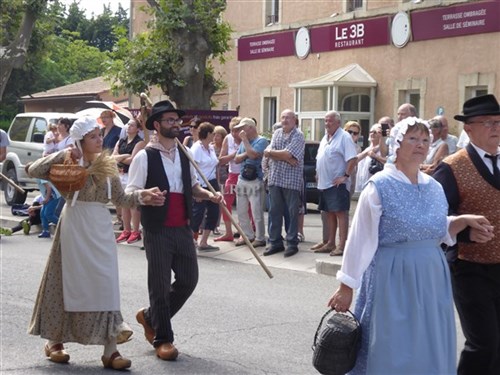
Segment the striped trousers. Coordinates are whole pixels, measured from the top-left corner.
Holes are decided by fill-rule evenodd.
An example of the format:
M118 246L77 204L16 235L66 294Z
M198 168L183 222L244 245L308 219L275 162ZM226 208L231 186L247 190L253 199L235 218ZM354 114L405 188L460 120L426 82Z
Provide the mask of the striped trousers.
M166 342L171 343L175 340L171 323L171 319L181 308L193 292L198 282L198 267L196 251L193 240L193 234L189 226L182 227L162 227L159 232L151 232L144 228L144 243L148 266L148 284L150 307L145 310L145 319L155 331L156 335L153 344L156 347ZM176 281L172 282L172 270Z

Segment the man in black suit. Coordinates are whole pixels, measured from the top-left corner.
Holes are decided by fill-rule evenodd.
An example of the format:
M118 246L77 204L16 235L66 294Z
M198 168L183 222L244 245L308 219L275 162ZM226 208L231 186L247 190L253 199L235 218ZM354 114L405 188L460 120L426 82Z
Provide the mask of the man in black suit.
M444 159L437 168L433 177L442 184L449 204L450 215L458 215L464 212L472 212L486 217L493 226L488 234L468 228L457 235L458 245L446 250L450 268L455 302L466 341L459 362L458 375L500 375L500 174L499 170L500 140L500 107L494 95L485 95L470 99L463 104L463 115L456 115L455 119L463 122L470 141L467 147ZM495 239L486 243L474 242L485 238L484 236Z

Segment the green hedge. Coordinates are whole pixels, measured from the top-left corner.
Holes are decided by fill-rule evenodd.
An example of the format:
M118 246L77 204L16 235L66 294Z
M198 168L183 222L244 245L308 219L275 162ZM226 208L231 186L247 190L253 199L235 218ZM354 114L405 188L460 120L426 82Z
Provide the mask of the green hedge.
M11 121L9 120L0 120L0 129L2 129L6 131L6 133L10 125Z

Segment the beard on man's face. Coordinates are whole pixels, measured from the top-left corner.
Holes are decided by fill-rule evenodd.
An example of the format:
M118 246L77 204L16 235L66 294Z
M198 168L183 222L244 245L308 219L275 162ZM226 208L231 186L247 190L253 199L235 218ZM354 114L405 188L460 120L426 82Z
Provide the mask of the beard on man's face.
M180 129L179 127L174 125L168 128L166 128L163 126L160 127L160 132L161 136L172 139L175 138L177 138L180 134Z

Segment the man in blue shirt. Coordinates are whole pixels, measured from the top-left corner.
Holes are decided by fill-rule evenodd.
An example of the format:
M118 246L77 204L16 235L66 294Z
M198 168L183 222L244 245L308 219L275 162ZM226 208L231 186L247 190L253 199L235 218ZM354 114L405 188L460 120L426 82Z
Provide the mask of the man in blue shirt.
M255 121L250 118L243 118L238 125L234 126L233 129L241 130L239 134L242 141L234 159L235 163L241 164L241 170L236 187L237 199L237 213L241 228L254 247L265 246L265 230L263 205L265 197L265 192L263 183L262 162L263 153L268 144L267 140L258 134ZM250 205L255 227L255 232L252 226L248 210L248 205ZM236 243L237 247L245 244L242 237Z

